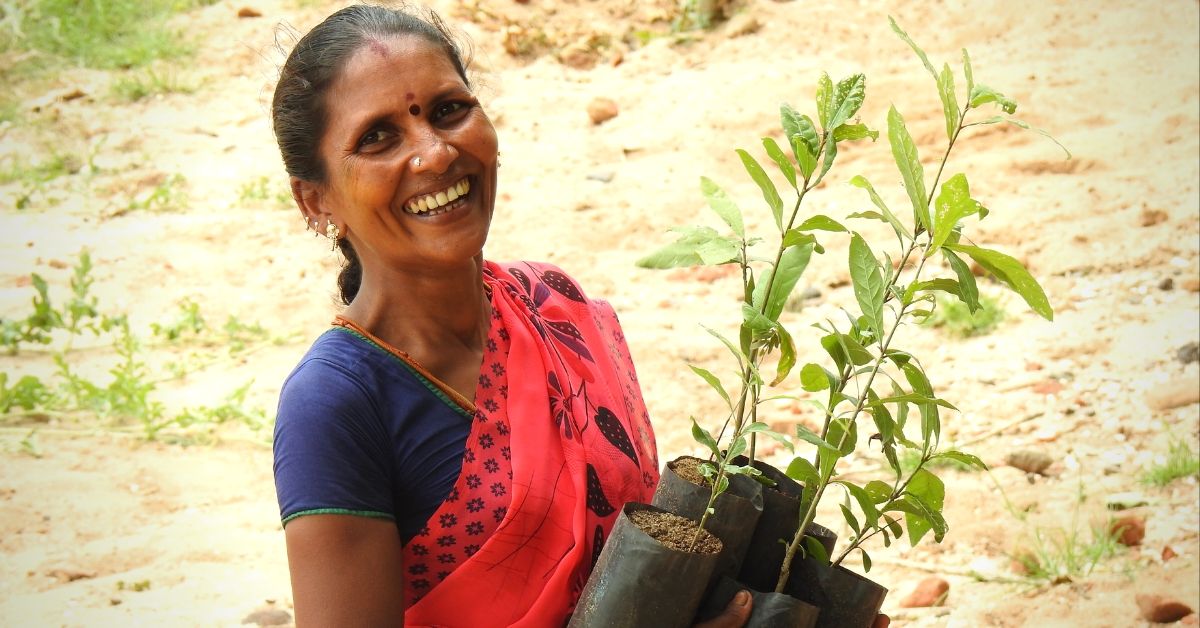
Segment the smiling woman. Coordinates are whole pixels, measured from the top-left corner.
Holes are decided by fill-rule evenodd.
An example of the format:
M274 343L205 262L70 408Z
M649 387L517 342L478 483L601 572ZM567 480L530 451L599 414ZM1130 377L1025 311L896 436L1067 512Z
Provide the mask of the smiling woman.
M568 275L548 264L485 262L482 253L495 208L498 144L494 128L474 95L458 48L437 16L355 5L329 17L299 41L283 68L273 103L274 128L297 205L307 226L331 238L347 259L338 281L345 307L283 384L274 440L275 476L288 550L297 620L300 626L561 626L566 622L622 504L649 499L658 477L654 437L619 323L607 302L590 299ZM741 626L749 606L737 606L720 625Z

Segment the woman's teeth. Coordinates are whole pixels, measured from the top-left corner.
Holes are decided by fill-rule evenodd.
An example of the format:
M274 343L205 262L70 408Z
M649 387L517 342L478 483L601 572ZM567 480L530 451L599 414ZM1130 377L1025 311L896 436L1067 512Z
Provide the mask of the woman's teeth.
M465 178L441 191L411 200L405 206L406 211L413 214L440 213L435 211L464 196L470 191L469 179Z

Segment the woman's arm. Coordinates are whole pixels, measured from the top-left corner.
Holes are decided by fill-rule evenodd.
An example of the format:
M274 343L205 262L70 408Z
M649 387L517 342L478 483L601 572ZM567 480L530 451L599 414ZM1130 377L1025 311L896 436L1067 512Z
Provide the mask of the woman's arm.
M404 606L403 595L402 547L396 524L390 520L348 515L320 514L299 517L287 523L285 533L297 628L342 627L346 626L392 628L402 625Z

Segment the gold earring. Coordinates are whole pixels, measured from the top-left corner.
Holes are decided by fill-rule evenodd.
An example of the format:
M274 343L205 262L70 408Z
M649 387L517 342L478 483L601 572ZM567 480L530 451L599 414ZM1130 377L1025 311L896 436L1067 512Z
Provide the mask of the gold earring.
M331 243L331 250L336 250L340 236L340 229L334 222L327 222L325 232L326 237L330 239Z

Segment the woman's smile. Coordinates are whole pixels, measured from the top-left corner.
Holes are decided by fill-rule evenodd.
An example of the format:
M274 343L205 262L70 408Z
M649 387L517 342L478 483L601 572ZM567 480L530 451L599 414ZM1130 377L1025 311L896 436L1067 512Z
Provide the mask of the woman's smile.
M437 216L464 207L470 190L470 177L465 177L445 188L434 192L418 195L404 204L404 208L407 213L428 217Z

